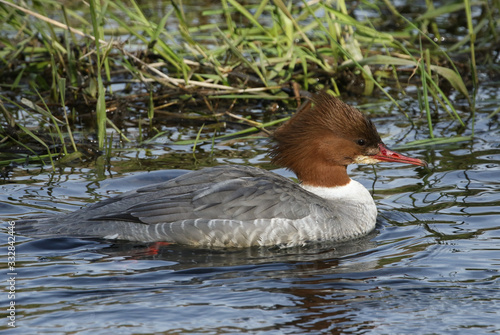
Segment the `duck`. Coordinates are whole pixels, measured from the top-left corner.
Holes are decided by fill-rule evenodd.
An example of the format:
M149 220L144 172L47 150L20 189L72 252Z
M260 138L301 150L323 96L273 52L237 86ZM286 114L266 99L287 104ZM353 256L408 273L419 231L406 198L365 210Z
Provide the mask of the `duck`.
M251 166L223 165L200 169L160 183L145 186L107 199L75 211L38 219L25 220L20 229L24 234L42 236L56 236L149 242L158 242L208 248L241 248L259 246L295 247L323 241L343 242L367 235L376 228L377 208L370 192L360 183L350 178L346 169L349 164L374 164L382 162L403 163L426 167L426 162L417 158L412 158L388 149L381 139L372 121L357 109L324 91L312 96L309 103L272 134L273 143L269 153L272 163L292 171L299 182L264 169Z

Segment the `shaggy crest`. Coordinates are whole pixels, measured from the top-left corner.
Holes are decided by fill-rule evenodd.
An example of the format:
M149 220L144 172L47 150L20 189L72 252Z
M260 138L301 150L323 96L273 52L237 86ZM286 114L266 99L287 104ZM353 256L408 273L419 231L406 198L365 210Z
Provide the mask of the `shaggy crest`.
M294 166L295 162L309 154L307 148L317 147L318 142L312 143L325 138L339 138L355 142L362 140L366 148L372 148L376 149L381 141L380 137L373 123L357 109L346 104L340 100L324 92L322 92L312 98L313 106L309 105L298 112L285 124L276 130L273 137L275 144L270 152L273 163L289 168L296 172Z

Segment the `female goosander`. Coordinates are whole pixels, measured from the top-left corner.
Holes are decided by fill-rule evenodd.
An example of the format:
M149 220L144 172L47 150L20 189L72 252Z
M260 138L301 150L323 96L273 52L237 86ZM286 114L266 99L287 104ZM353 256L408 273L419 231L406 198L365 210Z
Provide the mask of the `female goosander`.
M97 203L71 213L38 220L27 220L22 231L36 234L128 240L149 242L158 241L205 247L295 246L317 241L344 241L365 235L375 228L377 212L375 204L368 190L347 175L347 165L354 163L371 164L383 161L407 163L422 166L427 165L424 161L399 154L386 148L372 122L356 109L325 93L320 93L313 98L314 107L309 106L301 110L275 132L274 137L275 144L271 151L272 162L292 170L302 183L298 184L289 179L263 169L246 166L219 166L188 173L174 179L135 190Z

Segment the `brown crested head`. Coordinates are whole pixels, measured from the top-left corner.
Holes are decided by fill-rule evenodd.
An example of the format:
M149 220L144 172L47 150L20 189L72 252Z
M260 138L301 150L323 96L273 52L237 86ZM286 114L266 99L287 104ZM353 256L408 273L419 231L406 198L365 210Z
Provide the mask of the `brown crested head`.
M316 95L312 98L313 106L310 105L296 113L290 120L275 131L274 136L275 143L270 153L273 163L290 169L305 183L317 186L335 186L347 184L350 180L346 172L346 166L353 163L375 163L368 159L379 152L379 145L382 141L373 123L357 109L324 92Z
M346 171L346 166L353 163L364 164L372 164L380 162L395 162L426 166L426 162L419 159L409 157L390 150L384 145L373 123L357 109L348 105L323 91L312 98L313 106L309 105L295 114L290 120L275 131L274 136L275 144L271 150L272 162L292 170L303 183L308 185L329 187L345 185L350 181Z

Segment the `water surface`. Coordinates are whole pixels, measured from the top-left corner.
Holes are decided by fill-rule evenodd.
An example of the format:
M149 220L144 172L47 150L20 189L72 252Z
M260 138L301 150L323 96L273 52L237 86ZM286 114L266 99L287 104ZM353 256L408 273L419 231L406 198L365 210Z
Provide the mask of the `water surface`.
M405 150L406 154L426 159L430 164L428 169L398 164L352 167L349 174L372 191L379 210L377 230L365 238L342 245L325 244L292 249L256 248L237 250L209 250L151 244L62 238L37 239L16 236L16 329L8 329L4 318L0 328L9 333L31 332L57 334L157 333L180 334L331 334L340 333L401 334L451 334L500 332L500 195L500 130L497 119L486 116L498 107L496 87L481 91L474 141ZM139 186L169 178L191 169L199 167L189 146L172 146L160 141L143 148L124 152L112 160L111 169L102 169L94 165L64 168L58 171L23 166L15 167L0 187L0 213L4 229L9 221L32 215L69 211ZM265 152L269 144L265 139L236 143L218 142L211 157L211 143L201 145L195 152L205 165L222 164L246 164L269 167ZM412 127L403 116L393 113L373 119L386 142L391 147L426 136L425 127ZM436 126L436 134L453 135L452 121L445 119ZM1 239L3 265L7 260L7 230L3 229ZM10 301L4 293L0 299L3 307ZM278 168L277 173L290 176L289 172ZM465 136L471 132L470 121ZM8 278L5 268L1 276Z

